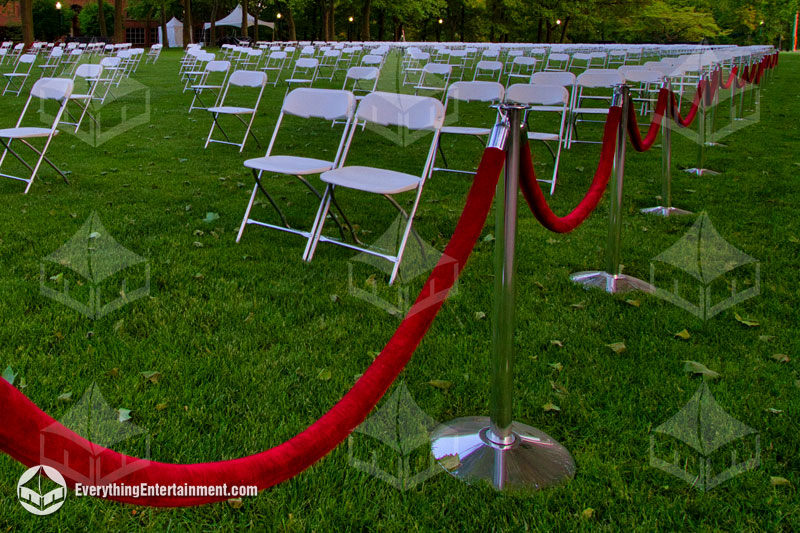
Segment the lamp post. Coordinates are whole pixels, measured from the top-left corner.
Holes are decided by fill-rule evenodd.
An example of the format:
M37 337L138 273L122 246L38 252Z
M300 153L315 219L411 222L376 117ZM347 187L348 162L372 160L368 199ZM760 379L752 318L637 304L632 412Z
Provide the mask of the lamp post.
M760 20L759 27L759 42L762 43L763 43L762 35L763 33L764 20Z
M56 8L59 12L60 17L59 32L59 38L63 30L63 16L62 5L60 1L57 1L55 5Z
M280 38L279 27L282 16L282 15L279 11L276 15L276 21L275 28L273 34L273 42L275 39L275 34L277 31L278 37L279 40Z
M354 21L354 17L349 15L348 20L348 41L352 41L352 25Z
M441 42L440 32L441 34L441 28L444 22L442 18L438 18L438 24L436 27L437 42Z

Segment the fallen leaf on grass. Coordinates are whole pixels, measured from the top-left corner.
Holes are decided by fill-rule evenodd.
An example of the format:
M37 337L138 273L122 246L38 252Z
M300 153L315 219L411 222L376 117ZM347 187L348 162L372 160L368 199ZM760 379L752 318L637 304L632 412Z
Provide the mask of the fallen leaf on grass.
M220 217L217 213L211 212L207 212L205 217L202 222L209 223L210 223L220 218Z
M167 402L163 402L156 405L155 408L157 411L161 411L167 408L168 404Z
M640 307L641 303L637 300L627 299L625 301L626 304L636 307Z
M774 408L771 407L764 410L772 414L780 414L784 411Z
M792 486L791 482L787 479L783 477L777 476L770 476L770 481L771 485L776 486Z
M553 363L548 363L548 366L560 372L561 371L563 370L563 366L560 362L557 362Z
M570 305L571 308L578 309L585 309L587 305L585 301L580 301L582 302L575 303Z
M711 370L701 363L694 361L684 361L684 371L688 372L694 375L702 375L711 379L717 379L721 375L712 370Z
M488 234L481 240L484 242L491 242L495 240L495 238L493 234Z
M448 471L452 471L456 469L461 466L461 462L459 457L456 453L455 455L451 455L445 456L439 460L440 465Z
M432 380L428 382L427 383L427 384L439 389L443 390L447 390L451 388L452 386L452 382L444 380Z
M226 501L232 508L237 509L241 508L243 506L243 502L242 498L230 498Z
M323 369L318 372L317 379L321 380L322 381L327 381L331 379L332 378L332 374L330 370L328 369Z
M2 378L6 380L9 384L13 385L17 375L10 366L7 366L3 372L2 374Z
M145 380L150 382L154 384L158 383L158 382L161 377L161 373L157 371L146 371L141 373Z
M765 342L769 342L773 340L774 338L774 336L770 335L760 335L759 338L760 341Z
M569 394L567 389L564 386L557 383L551 380L550 383L553 390L557 393L566 395Z
M481 320L485 319L486 315L485 312L479 311L477 312L475 312L475 319L477 320Z
M788 355L784 354L774 354L770 357L780 363L786 363L790 361L790 357Z
M340 301L340 300L339 296L335 294L331 294L330 296L330 300L334 303L336 303Z
M688 340L690 337L690 335L687 329L683 329L683 330L679 332L674 334L674 337L679 338L684 340Z
M734 316L737 321L744 325L748 327L757 327L761 324L759 322L748 318L747 319L742 317L737 313L735 313Z
M627 348L624 342L614 342L616 343L607 344L606 346L616 353L616 354L620 354L626 351Z
M121 423L127 421L131 419L131 409L119 408L117 409L118 413L118 421Z
M542 409L547 412L553 411L557 411L557 412L561 410L557 405L548 402L542 406Z
M71 401L72 397L72 393L70 392L65 392L60 394L57 398L58 401Z
M593 518L595 511L593 508L586 508L585 510L581 512L581 518L587 520Z
M560 340L552 340L551 339L550 344L558 347L563 347L563 342Z

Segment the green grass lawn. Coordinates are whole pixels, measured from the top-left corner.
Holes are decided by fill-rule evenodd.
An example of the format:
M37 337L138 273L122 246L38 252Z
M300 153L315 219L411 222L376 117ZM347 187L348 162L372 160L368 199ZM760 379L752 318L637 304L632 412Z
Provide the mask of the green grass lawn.
M190 509L155 509L71 496L57 514L42 518L30 515L15 501L16 483L25 468L5 455L0 458L0 531L103 530L312 530L799 531L800 353L798 314L800 233L798 136L800 56L784 54L773 79L764 83L760 120L725 138L726 148L709 148L707 166L723 173L699 178L676 171L697 163L695 142L674 134L674 204L697 215L664 220L639 214L639 209L659 204L661 151L627 155L622 259L625 272L649 280L652 259L673 245L705 211L722 238L759 262L760 294L704 321L676 305L642 293L612 296L571 284L570 272L603 268L608 218L608 195L585 224L569 235L554 235L543 229L521 203L519 217L515 419L543 429L571 450L577 465L576 477L563 487L527 494L499 494L486 487L466 485L441 472L403 491L352 466L346 442L304 473L235 507L226 502ZM109 139L96 146L65 132L55 139L49 154L69 174L70 186L45 167L27 196L20 181L0 180L4 216L0 224L0 371L10 365L23 392L56 420L64 416L95 382L112 409L131 409L132 422L146 431L152 460L187 463L223 460L260 452L292 437L326 412L351 386L396 329L400 318L354 295L352 288L373 291L392 303L403 293L413 300L426 275L388 287L385 271L353 260L352 251L322 243L310 265L301 261L305 239L249 225L240 244L234 242L254 179L241 162L264 154L286 87L267 88L254 127L264 149L250 141L242 154L228 146L202 147L211 121L204 111L187 112L191 94L179 92L177 52L169 51L154 65L141 65L131 92L104 106L99 118ZM390 395L402 384L421 410L435 421L488 413L493 273L492 215L458 285ZM686 405L703 382L683 369L686 360L699 362L720 375L706 382L722 409L758 432L762 464L705 493L650 465L650 433ZM116 242L147 260L150 271L150 294L95 321L39 293L40 268L51 288L71 273L43 259L67 242L94 212ZM437 173L427 184L415 226L422 239L441 252L452 233L471 181L464 175ZM388 136L359 131L350 162L418 171L428 148L425 138L402 148ZM598 158L597 145L577 145L563 156L561 178L551 205L565 214L586 192ZM364 241L375 242L396 217L392 207L381 200L343 191L338 198ZM284 151L331 157L341 128L290 121L278 145ZM318 202L295 178L270 178L268 185L293 225L310 226ZM386 470L397 471L392 449L361 434L351 440L353 455L366 460L375 453ZM456 168L472 168L481 157L478 142L446 140L447 163ZM754 285L753 264L718 279L712 293L718 297L735 278L739 291ZM0 97L4 127L14 122L25 99ZM131 438L114 446L119 452L145 453L145 438ZM393 90L397 83L394 57L385 67L380 89ZM263 196L253 216L278 221ZM411 470L426 468L425 447L411 454ZM550 168L548 151L535 147L542 174ZM144 278L142 269L129 275L129 292ZM725 463L731 448L722 447L713 464ZM678 273L657 273L667 288ZM487 116L484 109L463 110L465 117ZM88 287L73 286L76 297L87 297ZM619 341L627 348L618 354L607 346ZM141 373L156 371L161 378L148 381ZM600 129L585 128L585 137L599 136ZM121 273L106 282L118 289Z

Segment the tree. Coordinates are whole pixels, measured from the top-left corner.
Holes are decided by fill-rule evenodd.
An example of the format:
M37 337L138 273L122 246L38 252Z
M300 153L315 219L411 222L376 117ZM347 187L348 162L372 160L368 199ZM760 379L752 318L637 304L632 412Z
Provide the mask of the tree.
M78 16L79 24L84 35L91 36L102 36L98 10L99 11L98 5L94 3L88 3L81 11ZM113 7L104 1L104 21L106 26L113 25L114 21L114 14Z
M636 17L633 29L639 39L646 41L673 43L682 42L696 42L719 35L721 31L715 22L712 13L698 11L693 7L687 7L669 4L662 0L654 0L642 10Z
M111 7L103 0L97 0L97 19L99 26L99 32L100 36L104 37L108 36L107 30L106 15L106 6Z
M34 0L32 8L34 37L41 40L52 41L69 32L72 11L67 9L67 17L62 18L63 14L55 7L55 0Z
M124 19L123 0L114 0L114 43L123 43L126 41Z
M31 46L34 40L33 15L32 10L33 4L33 0L19 0L20 5L21 19L22 34L25 45L27 47Z

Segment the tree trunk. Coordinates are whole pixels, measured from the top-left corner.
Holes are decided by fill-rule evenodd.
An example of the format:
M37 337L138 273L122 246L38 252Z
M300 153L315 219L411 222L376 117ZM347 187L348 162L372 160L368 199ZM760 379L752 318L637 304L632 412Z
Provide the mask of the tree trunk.
M287 7L286 14L287 19L288 37L288 41L297 41L296 31L296 27L295 23L291 9Z
M546 22L546 42L549 43L551 42L552 30L552 25L548 22Z
M153 45L151 38L151 27L153 11L151 7L147 12L145 23L145 40L144 47L149 48Z
M30 47L34 40L33 23L32 8L33 0L19 0L21 17L22 35L25 46L26 49Z
M125 33L123 0L114 0L114 43L122 43L126 42Z
M100 29L101 37L107 37L108 35L104 11L104 0L98 0L98 21ZM28 0L31 2L32 4L32 0Z
M167 24L166 13L166 9L165 0L161 0L161 21L160 21L162 36L161 35L162 40L162 46L169 48L166 22Z
M323 0L322 13L322 41L330 41L329 34L330 29L329 20L329 12L326 6L325 0Z
M540 17L538 21L537 38L537 43L541 43L542 41L543 21L544 20Z
M380 42L384 40L385 22L385 9L381 9L379 13L378 20L378 29L377 27L378 34L377 38Z
M364 0L364 2L361 15L362 19L362 25L360 34L359 39L363 41L370 41L370 20L371 0Z
M183 31L183 43L184 47L193 42L192 40L191 21L191 0L182 0L184 10Z
M216 21L217 15L218 1L214 1L212 4L211 14L210 31L210 46L216 46Z
M248 0L242 0L241 2L242 10L242 14L241 31L240 35L243 37L248 37Z
M565 43L569 24L570 20L570 16L567 16L564 21L562 26L562 30L560 39L560 43Z
M328 40L332 41L336 41L335 26L334 22L335 16L335 12L334 8L335 0L330 0L329 5L329 14L328 18L329 26L329 38Z
M258 26L259 19L259 15L258 11L254 11L253 16L254 16L253 37L254 43L258 41L259 39L259 24Z
M460 38L461 42L465 42L465 9L463 1L461 5L460 16Z

